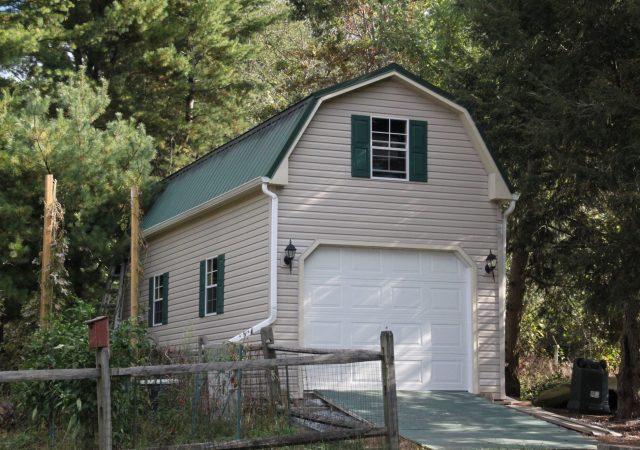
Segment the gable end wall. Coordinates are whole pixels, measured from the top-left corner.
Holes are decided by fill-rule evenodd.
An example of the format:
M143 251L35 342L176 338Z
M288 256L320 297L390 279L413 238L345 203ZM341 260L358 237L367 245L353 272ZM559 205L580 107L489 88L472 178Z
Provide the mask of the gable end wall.
M279 258L278 285L278 320L276 324L276 340L299 345L299 309L298 258L316 239L433 245L455 245L460 247L475 261L477 272L478 383L481 394L500 395L500 339L497 282L484 272L484 260L490 249L498 253L500 215L497 205L488 200L487 173L458 115L396 80L384 80L328 101L322 104L289 158L289 184L279 191L279 221L278 248L281 253L291 238L298 251L292 275ZM352 114L375 115L428 121L428 183L419 183L351 178L350 126Z

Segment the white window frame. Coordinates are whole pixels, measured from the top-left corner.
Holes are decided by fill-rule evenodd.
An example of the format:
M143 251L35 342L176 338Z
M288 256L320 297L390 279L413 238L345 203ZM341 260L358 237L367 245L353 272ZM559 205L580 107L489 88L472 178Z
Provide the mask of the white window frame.
M163 274L153 277L153 287L152 294L153 292L152 307L152 326L157 326L162 325L162 310L164 299L164 289L166 288L164 285L164 278ZM160 318L159 322L156 321L157 304L160 308Z
M218 271L218 256L214 256L206 259L205 262L205 298L204 302L205 316L213 316L217 315L216 308L217 310L217 303ZM214 309L212 312L208 312L209 296L209 289L212 288L216 294ZM213 273L216 272L216 283L210 284L208 283L209 279L209 273ZM215 260L216 264L216 268L215 271L209 271L209 262Z
M371 115L370 119L370 178L373 179L387 181L409 181L409 119L404 117L399 117L379 115ZM388 147L389 148L376 147L381 150L404 151L405 153L405 178L399 178L374 176L373 157L374 159L373 128L373 119L380 119L401 121L405 121L405 137L406 135L405 149ZM389 122L389 135L391 135L391 127Z

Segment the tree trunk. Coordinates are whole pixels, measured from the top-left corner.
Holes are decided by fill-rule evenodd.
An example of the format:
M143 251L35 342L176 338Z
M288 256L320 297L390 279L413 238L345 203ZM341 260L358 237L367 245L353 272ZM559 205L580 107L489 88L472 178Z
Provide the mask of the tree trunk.
M194 77L190 76L188 78L188 93L185 99L185 123L192 123L194 118L193 114L195 103L195 81Z
M520 330L520 322L524 307L524 297L526 289L526 277L525 272L529 257L528 253L523 246L516 245L513 251L511 264L508 277L508 283L506 305L505 332L505 391L508 396L516 397L520 397L520 384L517 372L519 364L519 353L517 347Z
M624 305L623 316L623 325L621 341L621 361L620 370L618 376L618 408L617 415L619 419L627 419L640 417L640 303L637 298L631 298L626 301Z

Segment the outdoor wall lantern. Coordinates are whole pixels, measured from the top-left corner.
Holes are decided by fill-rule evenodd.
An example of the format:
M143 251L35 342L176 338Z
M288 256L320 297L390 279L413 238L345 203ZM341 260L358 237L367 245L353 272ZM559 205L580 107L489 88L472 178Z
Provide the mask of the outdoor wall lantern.
M286 246L285 250L284 263L289 266L290 270L290 273L292 273L293 260L295 256L297 248L292 244L291 239L288 245Z
M491 273L495 281L495 278L494 271L497 265L497 259L496 255L493 254L491 250L488 256L486 257L485 262L485 270L487 274Z

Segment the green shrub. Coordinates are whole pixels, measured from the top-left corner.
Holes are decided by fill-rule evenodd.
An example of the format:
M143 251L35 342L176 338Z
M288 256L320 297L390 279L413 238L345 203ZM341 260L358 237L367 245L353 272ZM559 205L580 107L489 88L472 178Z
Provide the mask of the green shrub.
M22 421L31 422L31 426L40 427L47 424L62 432L61 440L76 447L93 447L97 426L96 380L83 380L15 383L12 387L12 396L17 405L17 411ZM91 304L79 299L70 299L61 312L52 318L47 326L40 327L25 344L23 369L42 369L87 368L95 367L95 350L88 348L88 328L84 322L95 316L95 309ZM148 364L152 346L145 327L125 321L115 330L110 330L110 364L113 368ZM126 430L130 427L128 419L136 405L144 405L143 392L131 388L129 380L113 378L111 383L114 441L124 443L129 439ZM137 343L135 347L131 345L132 337Z

